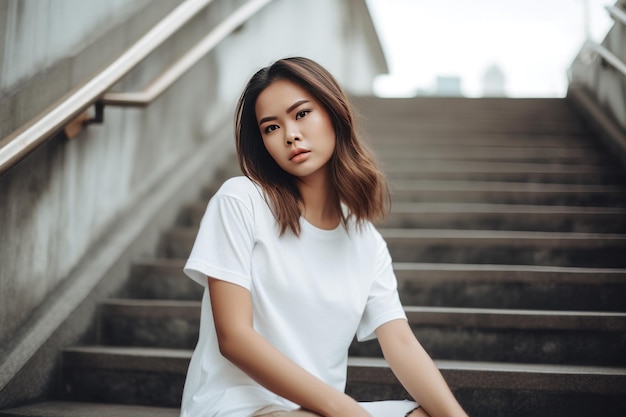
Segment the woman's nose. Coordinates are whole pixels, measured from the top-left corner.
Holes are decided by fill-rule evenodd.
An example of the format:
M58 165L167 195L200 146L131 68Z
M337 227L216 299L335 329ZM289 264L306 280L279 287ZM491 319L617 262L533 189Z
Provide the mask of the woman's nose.
M288 134L286 135L285 142L287 146L289 146L293 145L296 141L300 141L301 139L301 135L298 131L294 129L295 130L290 130Z

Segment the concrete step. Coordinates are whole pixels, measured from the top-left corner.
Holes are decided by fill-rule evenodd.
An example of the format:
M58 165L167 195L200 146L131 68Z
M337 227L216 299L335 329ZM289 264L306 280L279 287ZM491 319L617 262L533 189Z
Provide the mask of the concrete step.
M490 161L503 162L547 163L552 164L579 165L616 166L616 161L604 153L587 151L582 149L553 148L493 147L473 147L460 145L456 147L414 146L397 146L378 149L376 153L384 165L389 166L398 164L409 167L418 165L422 162L435 160L443 162L469 161L484 162Z
M548 415L555 417L561 416L553 401L569 400L577 403L577 408L567 409L569 417L584 416L577 411L587 411L591 406L608 411L602 416L616 416L624 414L611 414L610 410L624 410L626 387L626 368L569 366L443 361L436 361L452 389L471 415L499 416ZM146 349L140 348L118 348L93 346L66 349L63 354L64 385L70 400L106 403L132 403L138 405L149 403L167 407L179 407L182 390L182 383L191 355L189 350ZM406 398L406 394L382 359L366 358L351 358L349 365L347 392L362 401L394 398L399 399ZM546 404L553 414L541 414L546 410L540 409L534 414L526 413L525 405L511 400L522 399L537 404ZM524 414L517 414L520 407L524 408ZM475 414L484 410L488 412Z
M626 311L626 269L580 268L516 265L446 264L411 263L395 262L394 268L398 281L401 298L405 305L522 309L576 310L586 311ZM131 290L122 295L128 298L156 299L201 300L204 288L191 280L182 273L185 259L147 259L136 263L130 278ZM178 297L181 292L187 297Z
M626 313L590 312L571 312L489 309L479 309L405 306L408 319L418 338L434 358L451 359L546 363L560 363L598 365L626 365L626 357L622 354L626 349ZM138 346L183 349L192 349L197 341L200 317L200 302L152 300L111 299L101 305L101 343L118 346ZM380 355L378 343L374 342L353 344L351 355L370 356Z
M144 259L134 262L131 269L128 282L122 296L129 298L163 299L182 300L201 300L204 288L185 276L182 271L185 261L185 259L152 258L150 259Z
M399 114L392 115L386 113L372 117L364 123L366 131L373 137L377 134L391 135L410 130L416 135L429 132L446 133L455 133L461 135L482 133L491 134L532 135L565 135L572 136L579 135L583 136L589 134L589 129L579 121L565 118L560 120L556 119L538 120L528 123L528 121L517 118L497 119L490 117L461 117L451 123L449 113L446 118L434 117L425 118Z
M575 364L583 365L626 366L626 358L623 353L626 349L626 313L487 309L406 306L405 310L410 324L417 338L433 358L470 361L492 361L518 363ZM353 356L382 356L378 343L373 341L362 343L353 343L349 353Z
M478 264L527 265L620 268L626 267L626 259L623 255L626 250L626 235L614 234L510 231L444 230L436 229L381 229L381 233L386 240L392 256L395 262L451 263ZM197 233L195 228L176 227L164 232L162 244L163 256L174 258L186 258L189 254Z
M621 207L626 206L626 187L607 185L551 184L535 183L491 182L467 181L427 180L391 180L390 186L393 202L437 202L480 203L515 204L611 206Z
M586 268L510 265L444 264L409 263L396 262L393 267L397 277L400 296L404 305L424 306L509 309L532 309L586 311L605 311L626 312L626 269Z
M395 262L453 263L476 264L529 265L616 268L626 267L626 260L623 255L626 251L626 235L614 234L570 233L513 231L443 230L417 229L381 229L381 233L386 240L392 256ZM171 242L177 242L181 251L183 240L174 238Z
M498 133L480 132L467 132L463 133L439 131L417 131L413 125L393 125L381 125L368 130L364 139L375 150L386 149L399 147L404 148L409 148L413 147L417 149L423 146L442 146L455 147L459 146L470 147L498 147L507 148L511 147L518 148L522 147L537 149L563 147L573 149L578 148L589 150L602 149L601 145L587 135L543 134Z
M100 342L107 345L155 347L173 349L193 349L197 342L200 323L200 301L158 300L134 299L110 299L100 304Z
M108 404L81 402L49 401L15 408L6 410L0 410L0 417L178 417L180 414L180 408L155 407L115 404Z
M593 165L578 165L574 166L566 165L527 163L478 162L472 161L423 161L410 168L388 164L383 166L383 170L392 183L397 180L447 180L503 182L596 185L619 185L623 187L626 183L626 172L612 168Z
M567 99L559 98L478 98L421 96L423 97L399 98L356 97L351 100L365 120L393 118L403 118L408 115L417 119L442 118L448 120L456 120L461 117L474 118L478 117L499 119L506 118L524 119L530 122L539 119L553 120L557 119L564 120L579 119L579 115Z
M610 207L583 207L505 204L455 203L397 203L393 204L388 218L379 227L402 228L430 228L494 230L516 230L570 232L582 232L617 233L626 232L626 209ZM181 226L198 227L206 209L206 202L188 204L181 209L177 224Z
M503 363L449 361L440 360L435 362L461 404L470 416L501 417L581 417L591 415L621 417L626 409L626 368L616 368L554 365L507 364ZM384 360L376 358L351 358L349 363L347 393L359 400L373 400L409 398L408 394L398 382Z
M137 405L145 405L159 407L179 407L186 374L192 351L171 349L92 346L70 347L63 351L62 364L64 394L67 400L72 401Z
M379 226L394 228L427 228L493 230L523 230L532 231L618 233L626 232L626 209L609 207L585 207L503 204L457 203L394 203L387 220ZM195 206L192 210L194 224L199 224L198 216L202 206Z

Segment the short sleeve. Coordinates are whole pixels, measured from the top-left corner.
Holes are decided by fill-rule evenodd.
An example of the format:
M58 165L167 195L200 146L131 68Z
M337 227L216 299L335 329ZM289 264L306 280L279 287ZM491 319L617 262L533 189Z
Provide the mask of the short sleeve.
M254 241L254 220L251 207L246 205L240 198L217 193L210 201L201 222L192 250L184 268L184 273L197 282L204 286L208 285L207 276L234 283L249 290L251 282L250 264Z
M358 327L356 336L359 341L363 341L370 340L375 338L375 330L381 325L389 321L399 319L406 319L406 315L400 301L397 288L397 280L393 269L392 260L386 245L380 236L380 242L374 277L367 300L365 309Z

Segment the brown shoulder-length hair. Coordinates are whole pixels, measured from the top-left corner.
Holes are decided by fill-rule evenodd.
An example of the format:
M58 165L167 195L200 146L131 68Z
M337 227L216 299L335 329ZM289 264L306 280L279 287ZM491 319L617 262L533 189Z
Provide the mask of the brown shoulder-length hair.
M331 185L337 197L337 210L340 215L342 225L348 230L348 223L353 218L359 227L367 220L375 222L383 219L388 212L390 199L386 180L373 155L357 135L353 111L344 92L332 75L318 63L304 57L294 57L279 60L255 73L246 86L237 104L235 126L236 146L240 167L244 175L261 185L269 199L282 235L288 228L297 236L300 232L300 204L301 198L296 178L279 167L264 146L255 110L256 100L263 90L277 80L289 80L304 88L323 105L331 118L336 136L336 147L328 166ZM348 208L345 213L341 208L341 202Z

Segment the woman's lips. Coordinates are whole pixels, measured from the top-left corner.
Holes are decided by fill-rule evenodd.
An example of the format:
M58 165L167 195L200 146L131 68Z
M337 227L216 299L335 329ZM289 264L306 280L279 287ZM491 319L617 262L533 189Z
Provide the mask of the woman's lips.
M295 162L300 162L307 159L310 151L306 149L301 148L297 148L292 151L289 156L289 160Z

